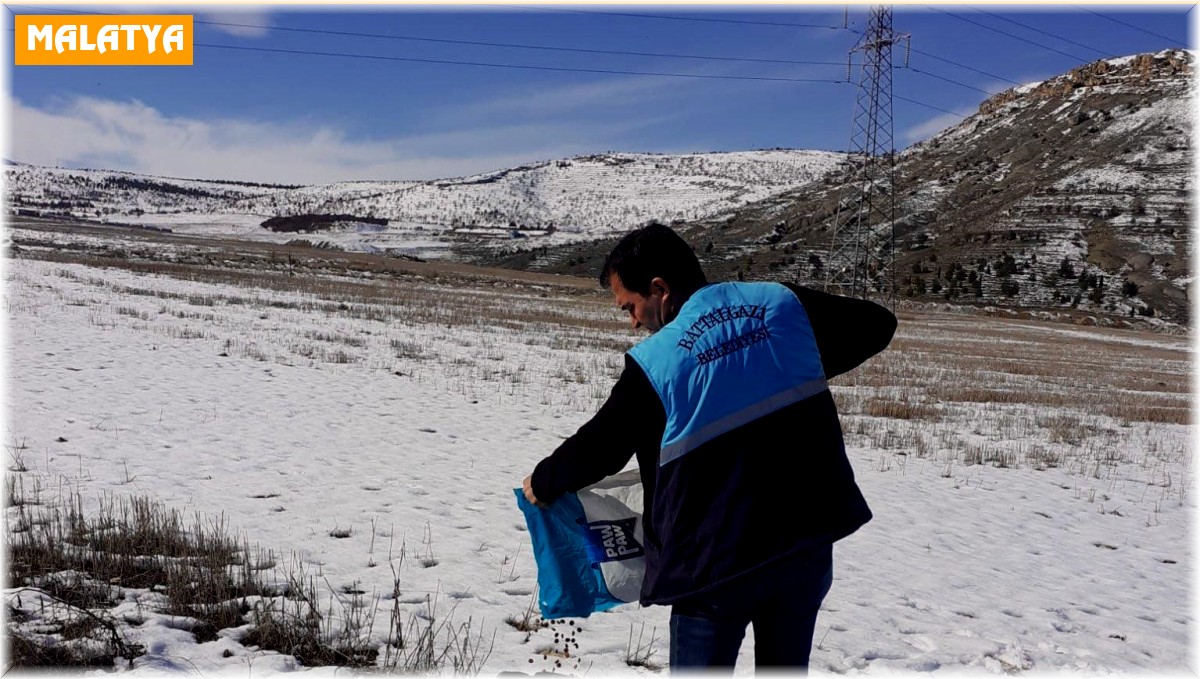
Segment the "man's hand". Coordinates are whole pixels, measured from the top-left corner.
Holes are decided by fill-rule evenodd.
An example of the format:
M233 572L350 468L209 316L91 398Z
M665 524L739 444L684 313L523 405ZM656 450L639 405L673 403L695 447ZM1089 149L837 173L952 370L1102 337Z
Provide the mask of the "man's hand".
M526 498L530 503L538 507L548 507L547 503L540 501L535 495L532 489L532 476L527 476L523 481L523 491Z

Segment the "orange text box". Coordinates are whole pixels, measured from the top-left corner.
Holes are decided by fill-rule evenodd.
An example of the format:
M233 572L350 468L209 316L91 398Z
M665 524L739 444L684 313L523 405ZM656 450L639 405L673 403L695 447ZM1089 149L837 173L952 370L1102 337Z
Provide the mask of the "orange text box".
M160 65L169 66L193 65L193 16L187 15L15 15L14 65L73 66L85 65L106 66Z

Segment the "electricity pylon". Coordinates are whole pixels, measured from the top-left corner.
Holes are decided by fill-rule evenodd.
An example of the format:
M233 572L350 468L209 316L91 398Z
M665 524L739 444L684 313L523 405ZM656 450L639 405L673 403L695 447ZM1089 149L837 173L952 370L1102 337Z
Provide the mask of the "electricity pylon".
M826 270L825 288L828 292L878 301L895 309L895 220L893 123L892 108L892 47L901 40L908 40L909 35L896 35L892 29L892 11L889 5L872 7L868 27L850 53L851 60L855 52L862 54L862 65L851 135L850 160L854 167L852 190L839 200Z

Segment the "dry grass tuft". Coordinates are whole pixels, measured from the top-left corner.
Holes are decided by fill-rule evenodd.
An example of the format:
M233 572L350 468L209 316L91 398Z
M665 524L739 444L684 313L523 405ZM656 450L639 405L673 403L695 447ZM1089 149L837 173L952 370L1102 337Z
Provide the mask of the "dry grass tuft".
M21 517L8 523L8 582L21 587L9 611L10 667L112 666L119 658L131 662L145 651L125 638L128 626L142 621L116 620L106 611L123 600L127 589L156 591L166 595L146 613L178 616L200 643L217 639L219 631L249 623L253 626L242 643L290 654L305 666L377 667L408 672L436 672L447 666L457 672L476 674L491 653L481 630L472 631L472 622L454 624L452 614L439 618L432 598L426 615L402 620L395 611L388 643L381 645L371 634L378 602L366 600L364 592L329 589L329 602L322 611L318 581L297 567L282 586L262 580L275 565L274 553L255 550L232 536L223 518L207 519L197 513L189 522L181 513L149 499L104 497L95 516L84 515L82 499L75 494L59 507L24 502L11 506ZM41 603L39 620L31 620L19 602L23 595ZM398 574L393 588L399 592Z
M868 397L860 413L868 416L904 420L918 420L928 422L936 422L939 418L939 412L937 407L912 401L905 397L894 399L878 397Z

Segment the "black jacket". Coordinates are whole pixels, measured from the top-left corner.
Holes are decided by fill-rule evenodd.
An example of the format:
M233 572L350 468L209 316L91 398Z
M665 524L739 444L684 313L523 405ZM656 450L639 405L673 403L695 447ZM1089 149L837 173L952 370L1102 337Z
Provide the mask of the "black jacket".
M640 366L627 354L624 371L600 411L536 467L531 478L534 495L550 503L564 493L578 490L620 471L636 454L646 499L643 518L648 566L641 596L642 604L665 604L705 590L794 552L843 538L872 518L845 454L840 424L832 397L828 391L779 410L713 440L688 455L687 465L662 476L657 461L667 417L662 403ZM896 327L896 318L883 306L788 284L807 312L827 379L849 371L888 346Z

